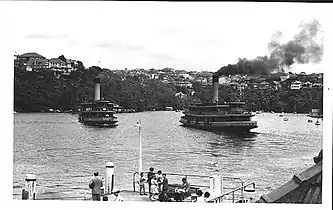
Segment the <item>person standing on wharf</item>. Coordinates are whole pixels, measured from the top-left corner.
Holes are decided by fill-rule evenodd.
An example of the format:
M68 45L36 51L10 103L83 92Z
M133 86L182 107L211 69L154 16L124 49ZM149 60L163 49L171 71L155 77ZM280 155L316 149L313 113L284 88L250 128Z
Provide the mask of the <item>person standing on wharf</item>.
M99 175L98 172L95 172L94 174L94 178L92 179L90 185L89 183L89 188L92 189L92 200L95 201L100 201L101 193L101 187L103 186L103 182L102 181L98 176Z

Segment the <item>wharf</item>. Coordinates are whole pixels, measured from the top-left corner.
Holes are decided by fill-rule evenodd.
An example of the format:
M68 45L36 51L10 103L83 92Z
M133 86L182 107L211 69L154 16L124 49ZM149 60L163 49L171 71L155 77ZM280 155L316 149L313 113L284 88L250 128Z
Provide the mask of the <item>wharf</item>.
M123 198L124 202L133 202L131 201L138 202L160 202L158 201L151 201L147 192L147 195L139 195L141 194L137 191L127 190L123 190L120 192L120 196ZM44 194L40 195L39 196L36 200L79 200L90 201L92 200L92 196L91 195L87 196L82 196L72 197L68 196L62 197L54 197L51 195L42 195ZM108 201L106 202L113 202L113 201L115 198L115 196L113 195L105 195L108 197ZM191 202L191 197L185 199L181 202ZM101 202L103 202L103 196L101 196Z

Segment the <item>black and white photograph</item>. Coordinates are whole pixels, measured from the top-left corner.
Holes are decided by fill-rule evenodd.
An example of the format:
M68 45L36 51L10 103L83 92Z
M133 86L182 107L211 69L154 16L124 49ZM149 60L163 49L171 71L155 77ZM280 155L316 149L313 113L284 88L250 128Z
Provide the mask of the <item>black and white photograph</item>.
M50 206L57 201L81 201L80 205L101 203L107 208L106 203L114 204L175 202L179 204L219 205L228 204L239 209L241 205L253 204L260 207L268 203L297 204L330 204L332 193L331 179L332 175L332 85L327 72L332 70L331 59L327 55L328 46L327 41L332 4L292 2L172 2L71 1L13 1L0 3L1 19L7 21L10 50L5 51L10 54L9 68L3 68L9 74L3 78L8 84L1 88L7 94L2 103L10 100L8 130L11 136L3 139L10 145L9 156L2 159L13 164L6 170L10 177L5 195L16 204L34 206L33 202L20 200L43 200Z

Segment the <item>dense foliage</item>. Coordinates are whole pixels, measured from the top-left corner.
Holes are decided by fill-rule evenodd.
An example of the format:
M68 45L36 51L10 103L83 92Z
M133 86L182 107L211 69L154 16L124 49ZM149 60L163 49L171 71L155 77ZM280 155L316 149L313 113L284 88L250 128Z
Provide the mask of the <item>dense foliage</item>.
M268 89L264 90L258 89L246 89L241 92L232 88L228 86L219 86L219 99L220 103L231 101L242 101L246 103L246 109L252 111L261 110L265 111L284 112L289 112L306 113L310 112L312 108L318 108L322 110L323 92L322 88L317 89L310 89L290 90L290 83L286 82L281 89ZM212 95L209 86L196 94L202 102L210 102Z
M98 75L101 79L101 90L103 98L114 102L127 109L131 108L140 111L157 109L155 110L165 109L166 106L172 106L178 108L185 101L182 101L174 95L177 91L176 87L154 80L145 77L124 75L107 70L102 69L94 66L87 69L81 68L67 76L55 77L52 72L47 70L36 72L30 72L15 70L14 81L14 110L21 112L34 112L45 111L50 109L69 110L76 110L82 102L88 101L94 99L94 84L93 79Z
M101 90L103 98L114 102L127 109L134 109L138 111L154 110L164 110L166 106L171 106L177 109L186 108L187 105L197 102L210 102L212 95L211 86L203 87L199 82L193 83L193 89L166 84L158 80L153 80L143 75L132 76L128 75L124 72L116 72L94 66L87 69L86 70L81 62L77 70L66 76L56 77L48 70L36 72L27 72L16 68L14 72L14 110L21 112L36 112L45 111L50 109L69 110L76 110L82 102L88 101L94 99L94 84L93 79L98 75L101 79ZM238 99L245 102L248 109L254 111L256 110L294 112L308 112L313 108L322 108L322 89L312 89L290 90L288 82L281 89L275 90L265 90L251 89L243 90L240 96L239 91L227 86L220 86L219 97L220 101L233 101ZM186 99L181 99L174 94L178 92L182 92L188 95ZM192 96L191 94L192 90L196 93Z

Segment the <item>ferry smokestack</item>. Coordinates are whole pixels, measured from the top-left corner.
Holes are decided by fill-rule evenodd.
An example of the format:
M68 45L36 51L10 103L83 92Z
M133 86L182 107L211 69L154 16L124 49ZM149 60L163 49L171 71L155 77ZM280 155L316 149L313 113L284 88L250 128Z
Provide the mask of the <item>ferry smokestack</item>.
M94 80L95 86L95 98L93 99L97 100L100 100L100 78L96 77Z
M213 94L212 103L218 103L218 93L219 81L218 83L219 79L219 76L215 75L214 74L212 79L213 85Z

